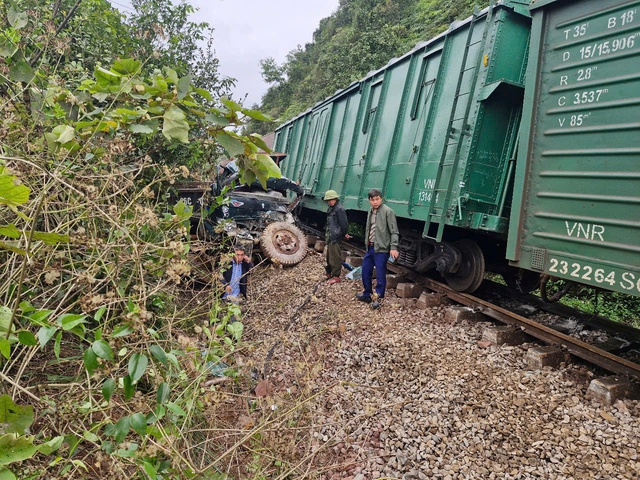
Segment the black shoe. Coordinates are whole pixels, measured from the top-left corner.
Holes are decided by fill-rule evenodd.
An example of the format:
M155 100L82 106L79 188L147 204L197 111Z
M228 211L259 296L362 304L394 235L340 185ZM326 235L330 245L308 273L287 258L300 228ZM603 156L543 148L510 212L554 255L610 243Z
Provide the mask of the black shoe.
M367 295L363 294L356 294L356 299L359 301L367 303L371 303L372 301L371 297Z
M381 306L381 302L380 300L376 300L371 303L371 308L375 310L380 308Z

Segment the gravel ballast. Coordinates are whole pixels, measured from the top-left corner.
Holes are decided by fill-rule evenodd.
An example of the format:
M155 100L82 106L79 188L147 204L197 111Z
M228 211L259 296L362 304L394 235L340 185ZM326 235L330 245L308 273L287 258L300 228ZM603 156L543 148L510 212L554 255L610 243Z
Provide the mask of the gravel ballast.
M395 478L418 479L574 479L640 479L638 455L640 408L637 401L623 400L606 407L584 396L594 373L582 364L563 364L560 369L527 370L526 352L530 344L515 346L487 346L481 342L482 331L490 322L449 322L444 318L448 304L424 310L415 308L415 299L399 299L390 290L380 311L354 299L362 283L345 280L330 287L324 283L323 257L312 251L302 263L293 268L259 267L252 274L244 319L246 346L236 355L241 371L252 372L260 388L254 390L260 408L241 414L244 423L249 414L259 423L281 415L280 429L264 433L273 455L291 466L287 478L358 479Z

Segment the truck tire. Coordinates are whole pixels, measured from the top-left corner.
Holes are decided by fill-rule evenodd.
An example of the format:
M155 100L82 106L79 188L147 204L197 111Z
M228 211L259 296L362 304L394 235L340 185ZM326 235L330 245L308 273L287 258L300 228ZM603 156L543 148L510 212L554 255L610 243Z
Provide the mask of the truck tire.
M260 244L263 252L267 258L276 263L288 266L292 266L298 264L306 256L307 248L307 240L305 234L296 226L286 222L275 222L268 225L264 230L260 239Z

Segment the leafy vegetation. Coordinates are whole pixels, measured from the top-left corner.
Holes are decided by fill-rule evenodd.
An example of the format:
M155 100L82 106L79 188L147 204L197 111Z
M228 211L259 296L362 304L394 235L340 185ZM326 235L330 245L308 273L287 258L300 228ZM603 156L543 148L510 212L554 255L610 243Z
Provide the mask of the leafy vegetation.
M264 134L274 130L279 123L291 118L353 82L363 77L370 71L384 66L391 58L399 56L410 50L417 42L427 40L447 29L452 21L470 16L476 3L471 0L452 1L446 0L396 0L388 1L366 0L341 0L339 9L329 17L323 19L313 36L313 41L290 52L281 66L272 58L263 59L261 63L264 80L271 85L264 97L259 109L278 121L270 123L251 122L247 130Z
M159 2L134 2L140 10L126 21L103 0L0 2L3 19L0 47L0 373L0 478L122 478L137 475L149 478L221 478L217 471L195 446L191 429L202 421L209 396L216 393L203 384L232 354L243 333L239 310L221 305L213 289L207 299L194 306L181 288L193 267L188 257L194 247L187 230L191 209L170 199L172 184L191 175L189 170L221 154L243 157L244 180L265 180L280 173L269 157L258 153L266 147L258 137L237 134L249 118L264 119L262 113L242 107L224 94L230 81L198 75L217 62L206 50L195 56L192 42L205 38L207 25L187 22L190 6ZM197 326L205 340L195 345L182 334ZM234 369L226 366L220 375L233 376ZM154 54L137 61L135 54Z

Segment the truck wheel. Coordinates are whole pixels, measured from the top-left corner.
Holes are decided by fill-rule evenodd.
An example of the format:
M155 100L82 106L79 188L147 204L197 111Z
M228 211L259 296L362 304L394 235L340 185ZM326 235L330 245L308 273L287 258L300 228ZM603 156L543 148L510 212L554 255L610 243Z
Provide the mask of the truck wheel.
M263 253L272 261L285 265L292 266L297 264L306 256L307 246L306 236L299 228L286 222L275 222L268 225L264 230L260 239L260 243Z

